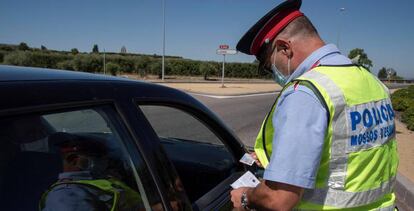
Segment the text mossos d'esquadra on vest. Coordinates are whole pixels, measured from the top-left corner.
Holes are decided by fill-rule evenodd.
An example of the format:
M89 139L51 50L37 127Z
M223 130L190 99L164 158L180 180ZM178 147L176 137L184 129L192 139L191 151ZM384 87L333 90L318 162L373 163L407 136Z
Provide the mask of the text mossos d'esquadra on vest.
M352 107L348 110L349 114L351 130L350 146L355 146L364 145L377 142L379 138L380 143L384 143L391 137L393 137L395 130L394 120L395 114L392 108L391 102L388 100L383 100L373 103L363 104Z

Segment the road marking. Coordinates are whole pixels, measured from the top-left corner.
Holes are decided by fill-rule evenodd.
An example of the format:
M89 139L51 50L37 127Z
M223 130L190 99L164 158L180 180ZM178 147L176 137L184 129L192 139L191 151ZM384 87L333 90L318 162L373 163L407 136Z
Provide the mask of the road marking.
M278 94L280 92L276 92L262 93L254 94L236 95L225 95L227 96L219 95L214 95L204 94L188 92L189 94L199 96L214 98L219 99L239 98L247 97L251 97L262 96Z

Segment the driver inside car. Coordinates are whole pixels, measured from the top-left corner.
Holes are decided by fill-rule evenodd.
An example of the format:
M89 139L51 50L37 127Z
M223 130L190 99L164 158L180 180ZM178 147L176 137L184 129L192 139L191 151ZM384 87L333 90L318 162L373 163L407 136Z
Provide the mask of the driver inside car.
M93 138L85 136L60 132L54 134L49 137L49 141L57 147L63 159L63 172L59 174L58 181L50 186L41 198L39 205L40 210L47 211L57 210L64 211L69 211L94 210L98 211L115 210L139 210L144 209L142 204L140 195L133 189L129 187L115 176L116 171L110 170L109 165L110 158L108 155L108 150L103 141L98 141Z

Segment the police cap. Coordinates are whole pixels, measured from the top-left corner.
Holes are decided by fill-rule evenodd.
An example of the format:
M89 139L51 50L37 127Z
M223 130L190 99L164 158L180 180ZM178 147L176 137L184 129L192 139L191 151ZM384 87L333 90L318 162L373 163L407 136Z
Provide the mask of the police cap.
M253 55L257 55L265 42L267 43L277 36L277 34L283 30L287 25L295 19L304 15L299 11L302 1L300 0L287 0L277 6L260 19L256 24L252 26L240 40L237 45L237 50L246 54Z
M70 134L63 132L58 132L49 136L49 143L53 144L53 145L58 147L61 153L78 153L94 155L98 156L102 156L107 155L108 151L105 144L105 140L96 137L92 137L85 135Z

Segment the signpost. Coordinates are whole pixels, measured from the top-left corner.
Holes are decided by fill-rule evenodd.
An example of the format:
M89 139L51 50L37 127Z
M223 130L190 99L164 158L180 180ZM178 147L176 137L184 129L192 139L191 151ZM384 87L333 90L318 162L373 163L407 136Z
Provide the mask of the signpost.
M227 45L220 45L219 48L216 53L220 55L223 55L223 59L222 72L222 84L221 88L223 88L225 87L224 84L225 65L225 59L227 54L230 55L232 55L237 54L237 50L233 49L229 49L229 46Z

